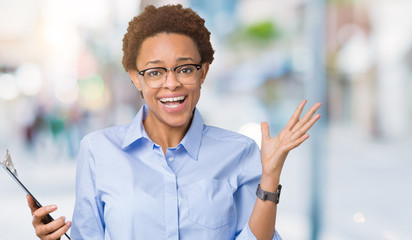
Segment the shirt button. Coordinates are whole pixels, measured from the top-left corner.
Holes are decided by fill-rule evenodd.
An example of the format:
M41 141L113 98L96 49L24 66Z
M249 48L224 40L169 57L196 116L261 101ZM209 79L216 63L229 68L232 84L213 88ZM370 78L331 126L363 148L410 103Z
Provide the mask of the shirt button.
M173 157L169 157L168 160L169 162L173 162L174 160L174 158Z

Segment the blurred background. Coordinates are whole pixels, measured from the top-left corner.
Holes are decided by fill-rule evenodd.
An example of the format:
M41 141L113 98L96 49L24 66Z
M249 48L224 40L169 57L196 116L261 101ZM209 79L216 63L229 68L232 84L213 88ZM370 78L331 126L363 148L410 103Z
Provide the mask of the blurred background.
M43 205L56 204L60 207L54 217L64 215L71 220L74 203L74 186L76 158L80 139L89 132L109 126L129 123L143 102L121 65L122 41L128 22L148 4L180 3L191 7L203 17L212 35L212 42L216 53L198 105L206 123L248 135L260 143L260 121L270 122L272 135L276 135L284 126L300 101L307 98L310 105L319 101L323 102L321 121L310 132L312 138L290 154L282 175L283 192L278 212L277 229L283 238L289 240L322 240L371 239L395 240L412 239L412 121L412 0L292 0L284 1L262 0L183 0L179 1L117 0L0 0L0 154L4 156L9 149L21 179ZM36 239L24 193L2 169L0 175L0 239Z

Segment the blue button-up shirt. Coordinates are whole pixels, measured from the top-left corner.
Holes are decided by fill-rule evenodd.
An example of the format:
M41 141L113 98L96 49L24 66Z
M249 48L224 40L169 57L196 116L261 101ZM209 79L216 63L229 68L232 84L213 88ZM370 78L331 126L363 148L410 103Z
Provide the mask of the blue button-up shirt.
M256 199L255 192L260 179L261 170L260 153L259 149L254 141L242 135L218 128L205 125L201 116L196 109L189 130L178 146L167 149L165 156L160 146L151 140L144 129L143 120L147 115L147 106L143 106L131 124L104 129L90 134L82 140L77 167L76 186L76 198L71 235L74 240L114 239L125 240L129 239L172 240L203 240L256 239L247 224ZM281 239L276 231L272 239Z

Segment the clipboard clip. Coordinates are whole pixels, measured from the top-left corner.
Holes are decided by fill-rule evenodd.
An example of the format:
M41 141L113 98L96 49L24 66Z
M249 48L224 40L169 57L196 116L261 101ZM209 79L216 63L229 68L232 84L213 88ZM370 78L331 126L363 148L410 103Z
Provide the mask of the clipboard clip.
M17 177L18 177L17 170L15 168L10 155L8 150L7 148L6 155L3 162L1 162L2 165L9 169L11 173L12 173Z
M8 150L7 148L5 159L1 162L0 161L0 165L2 165L5 169L24 190L24 191L32 197L36 203L38 207L43 207L29 191L21 182L18 178L17 175L17 171L15 168ZM42 220L44 224L54 221L54 220L48 213ZM69 240L71 239L67 233L64 233L64 234Z

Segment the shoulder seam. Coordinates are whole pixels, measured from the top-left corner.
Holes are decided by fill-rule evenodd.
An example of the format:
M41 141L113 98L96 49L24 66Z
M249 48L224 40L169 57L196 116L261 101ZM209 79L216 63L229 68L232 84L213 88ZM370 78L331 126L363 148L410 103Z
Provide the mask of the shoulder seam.
M215 140L222 141L229 141L234 140L238 141L242 143L249 144L253 144L254 142L254 140L246 136L239 133L221 128L212 126L209 126L205 125L205 129L203 130L208 129L212 130L214 129L225 132L225 136L219 138L214 136L213 134L205 133L204 132L205 136L209 137Z

